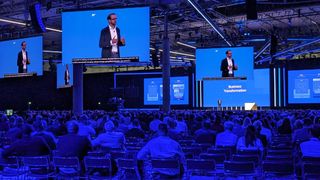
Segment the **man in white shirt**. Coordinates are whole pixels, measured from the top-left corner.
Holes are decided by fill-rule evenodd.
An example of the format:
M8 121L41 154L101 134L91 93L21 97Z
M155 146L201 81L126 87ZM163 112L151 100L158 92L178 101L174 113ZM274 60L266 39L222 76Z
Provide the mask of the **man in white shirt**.
M180 169L174 169L158 170L158 173L170 176L183 175L183 164L185 164L185 157L181 147L179 143L169 137L168 136L168 128L166 124L162 123L160 123L158 129L158 137L152 139L138 152L137 157L138 160L147 160L148 158L155 159L171 159L176 158L180 161L181 167Z
M320 125L314 125L314 126L311 130L312 139L311 137L309 140L309 141L302 142L300 145L300 149L301 149L302 156L307 157L320 157Z
M67 63L66 66L64 78L65 82L65 86L68 86L70 82L70 75L68 65Z
M26 50L27 45L25 41L24 40L21 44L21 50L18 54L17 63L18 69L18 73L27 73L27 65L31 64L30 63L30 60L29 60L27 51Z
M220 69L222 72L222 77L234 77L234 71L238 69L237 65L235 65L234 60L232 57L232 52L231 50L227 50L226 53L226 58L221 61L221 64Z
M107 16L108 24L109 24L106 28L102 29L100 36L99 47L102 48L102 55L101 53L102 58L119 58L120 56L120 51L119 46L124 46L125 44L125 39L120 37L122 36L120 34L120 30L116 25L117 21L117 17L115 13L112 13Z
M224 132L219 133L216 138L216 146L236 146L237 141L238 137L232 132L234 124L230 121L226 121L224 124Z

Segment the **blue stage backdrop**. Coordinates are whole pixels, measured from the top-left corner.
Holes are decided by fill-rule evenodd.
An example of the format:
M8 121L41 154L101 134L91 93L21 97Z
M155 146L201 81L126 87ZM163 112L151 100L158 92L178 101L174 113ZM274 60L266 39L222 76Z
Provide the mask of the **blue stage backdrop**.
M60 88L69 87L73 85L73 68L72 64L63 64L61 63L57 65L57 88ZM70 78L69 85L66 85L65 82L65 77L66 65L68 65L69 72Z
M99 46L99 41L101 30L108 26L107 16L111 13L116 13L117 17L117 26L120 30L121 36L125 38L126 42L125 46L120 47L120 53L121 57L138 56L141 61L149 61L150 33L149 7L137 7L133 8L116 9L100 10L94 10L70 12L64 12L62 15L62 49L63 55L62 60L64 64L70 64L73 58L101 58L101 49Z
M31 37L27 38L10 40L6 41L1 41L0 44L1 53L0 54L0 78L3 78L5 74L13 74L18 73L18 69L17 62L18 54L21 50L21 44L24 40L27 44L27 48L26 49L30 60L30 64L27 66L28 70L28 72L36 72L38 76L43 74L43 60L42 51L43 45L42 36L37 36L35 37Z
M204 88L204 107L218 107L217 100L222 100L222 107L239 106L244 106L244 103L249 102L255 102L259 106L269 106L270 104L269 69L255 69L253 75L254 73L254 79L248 80L228 80L208 81L204 81L203 90Z
M320 69L313 69L311 70L292 70L288 71L288 103L291 104L296 104L311 103L320 104Z
M179 77L171 77L170 80L170 101L172 105L188 105L189 103L189 94L188 77L186 76L183 76ZM144 81L144 105L161 105L163 100L163 93L162 78L145 78Z
M236 65L238 65L238 70L235 71L234 75L237 77L247 77L247 79L253 79L253 47L227 47L225 48L201 48L196 50L196 77L198 81L205 77L221 77L221 73L220 68L221 62L226 56L226 51L231 50L233 55L232 56Z

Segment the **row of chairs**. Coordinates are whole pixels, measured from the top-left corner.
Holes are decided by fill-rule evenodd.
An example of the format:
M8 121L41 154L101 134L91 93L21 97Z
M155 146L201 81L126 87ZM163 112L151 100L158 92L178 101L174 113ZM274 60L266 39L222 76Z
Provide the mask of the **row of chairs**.
M91 173L93 169L99 169L104 171L107 177L111 177L112 173L112 159L106 156L102 157L92 156L88 156L84 157L83 161L83 165L84 169L82 169L82 162L76 157L66 157L56 156L52 157L52 159L48 156L38 156L34 157L10 157L4 160L1 160L0 165L5 168L1 173L1 178L25 177L30 178L36 178L34 179L44 178L46 179L52 177L66 179L64 178L78 177L83 176L90 179L94 176L101 177L101 175L96 175ZM131 159L125 159L119 158L116 163L118 168L120 172L130 170L136 172L137 165L135 160ZM137 175L139 173L134 173Z
M257 170L255 161L258 160L250 157L245 161L238 156L234 156L232 160L223 162L223 170L219 167L214 159L207 158L199 159L187 159L186 164L186 173L188 177L195 175L206 176L254 176L258 177L262 175L261 172L267 176L282 176L293 177L294 169L292 162L288 161L281 161L283 162L269 160L263 161L261 171ZM61 157L57 156L52 158L52 163L54 171L52 171L50 157L46 156L40 156L38 157L25 157L19 158L15 157L11 157L5 161L7 167L17 168L17 171L6 174L6 172L2 171L2 176L11 176L24 175L28 177L38 178L61 177L73 177L80 176L81 172L81 163L77 157ZM88 174L93 169L103 169L107 171L109 176L111 175L112 167L112 162L111 158L105 157L87 156L84 158L85 176L89 178L94 175ZM174 159L155 159L151 161L152 173L156 172L160 169L179 169L180 165L179 161ZM305 180L312 177L319 177L320 167L320 163L308 162L304 162L302 165L302 174ZM126 159L120 158L116 160L120 172L131 171L139 178L139 173L137 173L137 161L133 159ZM310 160L317 162L314 158L310 158ZM3 161L0 165L4 165Z

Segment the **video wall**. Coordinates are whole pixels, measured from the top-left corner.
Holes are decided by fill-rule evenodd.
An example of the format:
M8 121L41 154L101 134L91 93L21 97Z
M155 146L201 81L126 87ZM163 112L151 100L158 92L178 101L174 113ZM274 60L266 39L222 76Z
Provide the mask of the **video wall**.
M65 64L59 63L61 64L57 64L57 88L64 88L71 87L73 84L73 65L71 64Z
M171 77L170 80L170 101L172 105L188 105L189 103L189 88L188 77L186 76L181 76L177 77ZM144 105L161 105L163 101L163 91L162 78L145 78L144 81Z
M73 58L101 58L103 48L110 46L112 39L120 39L124 38L125 42L120 46L119 53L120 57L127 57L138 56L140 61L149 61L150 33L150 12L149 7L135 7L133 8L123 8L119 9L97 10L62 12L62 49L63 55L62 60L63 64L70 64ZM114 23L116 20L116 27L120 30L116 32L117 36L110 31L108 23L107 16L112 13L114 13L113 19Z
M244 106L244 103L255 103L259 106L270 106L270 96L269 69L255 69L253 72L253 79L249 80L229 80L207 81L203 81L203 103L204 107L218 107L217 101L220 100L222 101L221 107L239 106Z
M226 59L226 53L229 49L232 54L231 58L232 58L234 62L234 66L237 66L237 70L234 71L234 77L244 77L248 79L253 79L253 66L254 68L253 59L253 47L227 47L225 48L202 48L196 49L196 75L197 80L201 80L207 77L222 77L221 65L223 60Z
M43 40L42 36L37 36L35 37L30 37L26 38L3 41L0 42L0 47L1 51L0 56L0 78L4 78L5 76L10 75L21 73L35 73L38 75L43 75L43 49L42 51L43 45Z
M319 104L320 102L320 69L311 69L309 70L289 70L288 73L288 103L295 104L312 103Z

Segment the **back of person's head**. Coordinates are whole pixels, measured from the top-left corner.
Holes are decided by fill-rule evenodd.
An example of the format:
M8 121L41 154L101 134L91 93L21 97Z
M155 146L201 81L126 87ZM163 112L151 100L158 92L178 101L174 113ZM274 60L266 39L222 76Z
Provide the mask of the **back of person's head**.
M31 125L27 124L25 124L24 126L23 124L22 130L23 136L28 137L30 137L32 132L33 132L33 129Z
M39 132L40 131L44 131L47 127L47 122L44 120L38 120L34 122L34 126L35 130Z
M226 131L227 130L232 131L234 126L234 123L230 121L226 121L224 124L224 130Z
M235 118L234 120L235 124L242 125L242 119L238 117L239 118Z
M309 126L312 125L312 121L311 118L305 118L303 121L303 125L305 126Z
M252 125L251 119L249 117L245 117L243 121L243 126L245 127L249 127L247 126Z
M135 127L140 127L140 123L138 119L135 118L132 122L132 125Z
M114 130L115 126L113 122L111 121L107 121L104 125L105 131L108 132L112 132Z
M295 129L299 129L303 128L303 121L299 120L296 120L294 123L294 127Z
M171 129L172 129L176 128L177 124L175 120L171 119L167 122L168 127Z
M317 124L313 125L313 126L310 131L311 131L311 135L315 138L318 138L319 140L320 136L320 125L318 124Z
M22 127L24 123L24 121L22 117L18 116L14 121L13 127L14 126L15 127L22 128Z
M210 129L211 128L211 124L210 120L207 120L203 121L203 128L206 129Z
M289 119L290 118L284 118L282 125L283 126L286 128L291 128L291 123Z
M167 116L163 118L163 123L167 123L166 124L170 121L172 120L172 118L168 116Z
M179 121L182 121L183 119L183 115L181 114L180 113L177 117L178 122Z
M168 129L167 124L161 123L158 125L158 134L160 135L164 135L165 137L168 133Z
M246 128L245 139L245 144L247 148L249 145L254 146L254 142L256 141L256 135L255 128L251 125L250 125Z
M4 114L0 114L0 122L7 122L8 120L7 116Z
M253 125L256 131L256 132L260 132L262 128L262 122L259 120L258 120L254 122Z
M66 124L68 133L71 134L77 134L79 129L78 123L74 120L70 120L72 121L68 121Z

